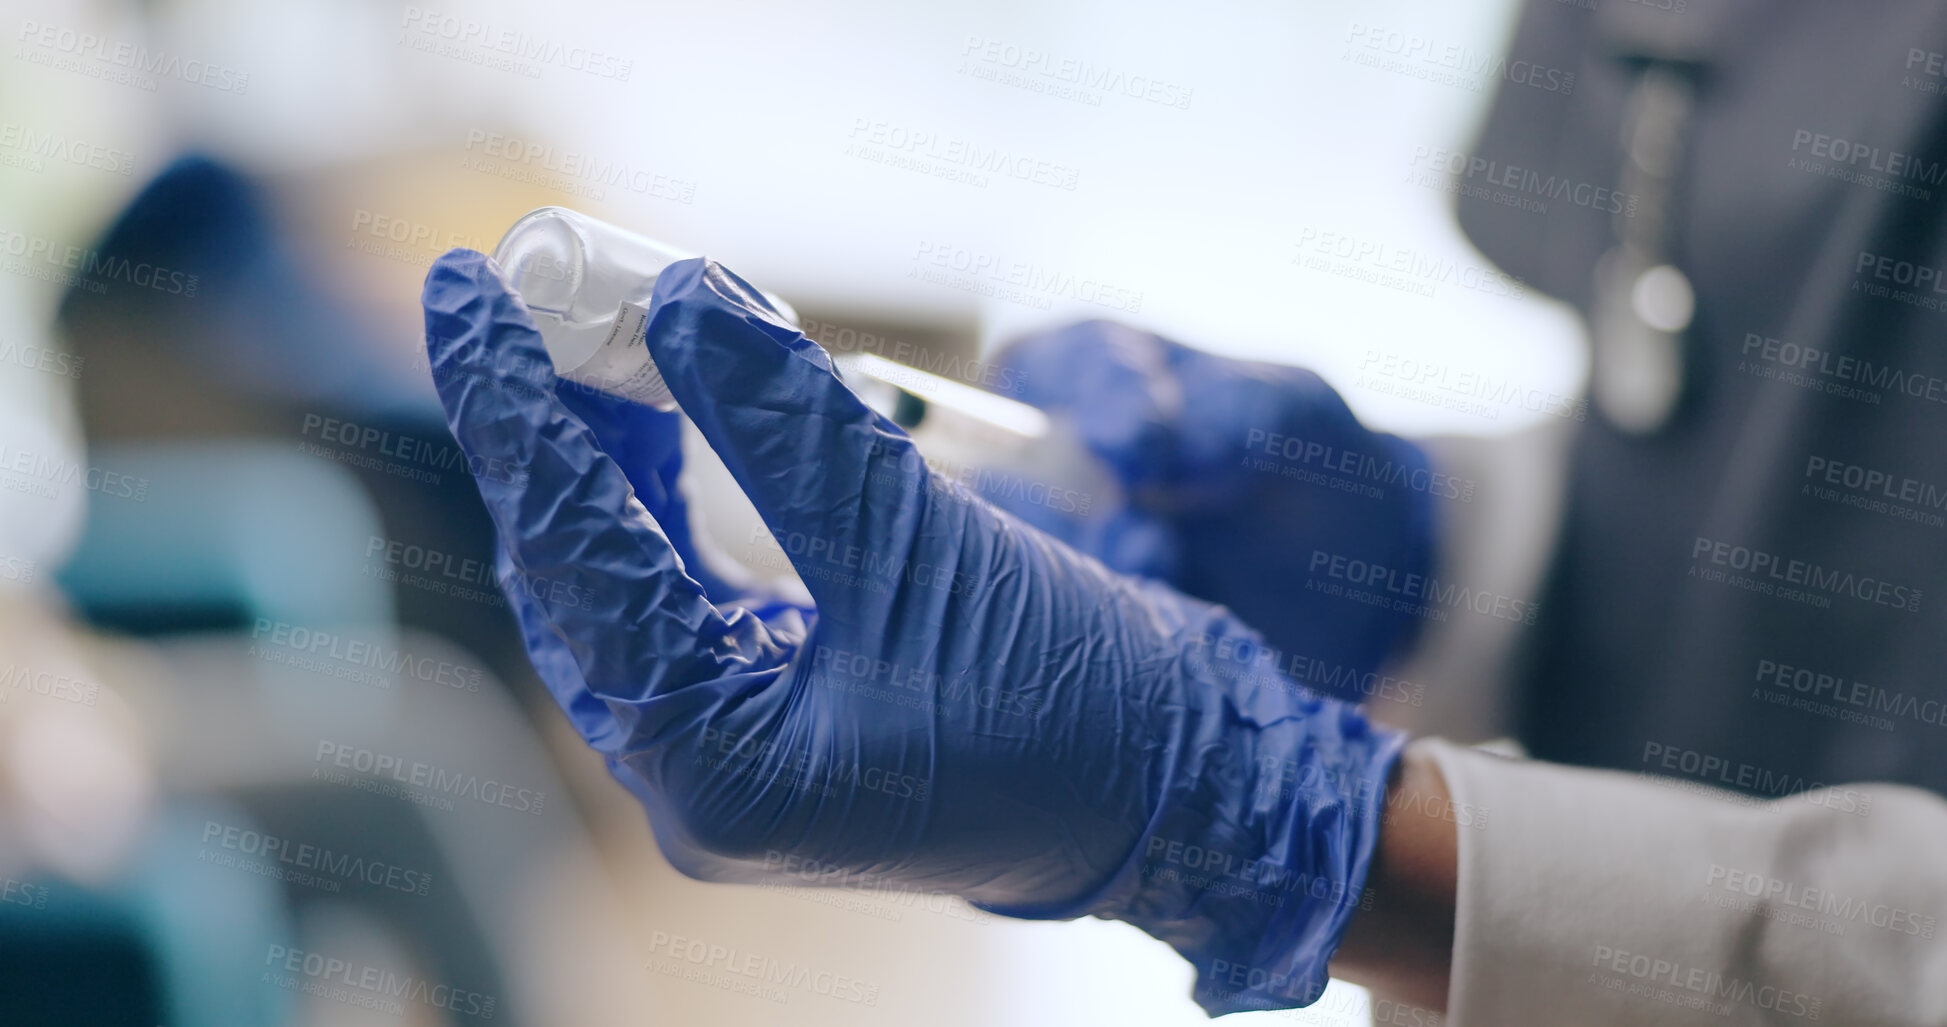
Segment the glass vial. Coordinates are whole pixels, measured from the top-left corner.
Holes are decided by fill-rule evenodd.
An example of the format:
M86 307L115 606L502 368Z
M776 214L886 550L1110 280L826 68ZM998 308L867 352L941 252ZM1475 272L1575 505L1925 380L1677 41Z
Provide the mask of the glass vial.
M649 352L644 337L650 299L657 276L668 266L693 255L567 208L552 206L535 209L516 221L498 243L492 255L530 310L559 377L662 410L677 408ZM791 307L766 292L765 299L795 323Z

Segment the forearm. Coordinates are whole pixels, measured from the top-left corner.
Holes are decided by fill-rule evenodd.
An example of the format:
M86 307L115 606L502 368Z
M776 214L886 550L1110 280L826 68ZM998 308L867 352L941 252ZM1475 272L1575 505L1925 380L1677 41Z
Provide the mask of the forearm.
M1334 975L1396 1000L1436 1011L1445 1009L1454 935L1457 870L1457 841L1447 786L1436 762L1420 748L1410 746L1401 757L1388 784L1385 812L1367 883L1374 904L1354 917L1331 967Z

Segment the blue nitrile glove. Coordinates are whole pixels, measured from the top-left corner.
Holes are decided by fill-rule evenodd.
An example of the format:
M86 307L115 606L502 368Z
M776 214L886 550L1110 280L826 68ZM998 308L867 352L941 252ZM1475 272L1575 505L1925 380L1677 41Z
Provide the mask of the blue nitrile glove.
M1108 465L1129 495L1127 507L1095 510L1089 518L1066 517L1023 503L1007 508L1123 572L1158 577L1189 595L1225 605L1282 651L1272 664L1329 692L1339 682L1339 698L1361 699L1359 674L1375 670L1410 641L1418 621L1413 614L1350 601L1330 589L1334 556L1395 570L1395 581L1428 573L1434 555L1434 502L1471 500L1471 486L1433 471L1422 449L1396 436L1368 431L1324 380L1305 369L1219 357L1113 322L1089 321L1014 343L997 360L1023 384L1017 397L1068 421L1088 449Z
M762 616L791 605L727 554L708 552L692 532L690 509L679 483L683 465L681 415L673 411L661 411L568 381L552 383L568 411L590 429L606 454L624 473L645 508L650 511L684 565L684 571L710 595L730 600L745 608L763 611Z
M1212 653L1257 637L1227 611L1111 571L928 472L899 428L872 412L833 376L828 355L773 313L751 287L712 262L684 260L658 277L647 326L648 346L672 392L777 536L817 602L814 614L778 606L771 617L712 605L641 498L668 497L667 482L638 494L601 441L554 391L503 369L549 365L529 314L485 256L456 250L433 264L424 292L430 360L452 430L475 466L516 466L528 472L477 480L504 549L503 578L538 670L581 732L647 809L662 851L685 873L713 880L759 881L776 872L780 856L853 879L959 894L1003 915L1065 919L1088 914L1129 921L1172 945L1199 969L1196 998L1210 1013L1310 1003L1324 987L1327 963L1362 896L1386 779L1404 740L1345 704L1310 697L1273 676L1221 674Z

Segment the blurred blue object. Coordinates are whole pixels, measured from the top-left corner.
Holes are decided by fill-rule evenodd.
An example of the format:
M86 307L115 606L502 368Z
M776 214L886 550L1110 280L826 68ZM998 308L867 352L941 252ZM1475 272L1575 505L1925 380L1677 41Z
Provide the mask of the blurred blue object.
M296 245L277 220L269 191L247 176L212 158L192 153L170 163L139 192L92 247L99 272L85 275L64 296L59 317L72 329L107 311L144 327L142 345L166 339L183 348L203 372L251 396L324 403L372 415L415 415L429 413L423 387L382 359L375 329L359 313L359 305L327 291L329 278L305 267ZM137 281L133 272L117 273L122 267L147 269Z
M650 502L669 489L639 487L606 453L636 440L603 439L558 399L553 383L511 371L551 366L528 312L485 256L456 250L433 264L424 293L431 366L454 432L476 467L519 467L528 473L476 478L504 547L503 587L519 614L535 665L583 735L648 809L660 846L681 871L710 880L757 881L777 872L778 853L839 878L953 892L1013 917L1125 919L1172 945L1199 969L1195 997L1211 1014L1314 1002L1366 878L1386 776L1404 742L1348 705L1307 695L1276 676L1226 676L1209 657L1227 644L1262 644L1229 612L1107 569L929 472L900 428L873 412L836 378L826 353L785 322L741 279L702 259L675 263L655 283L647 343L673 394L763 516L816 600L816 610L779 610L771 619L716 606L686 570ZM1222 966L1251 966L1250 984L1234 991Z
M1100 510L1087 520L1023 502L1009 509L1125 573L1158 577L1190 595L1228 607L1281 651L1267 662L1336 697L1361 701L1360 681L1411 642L1421 620L1413 611L1358 603L1336 592L1320 569L1359 561L1396 581L1425 580L1434 558L1435 500L1471 500L1457 481L1434 471L1422 449L1401 438L1364 429L1334 389L1305 369L1218 357L1114 322L1089 321L1014 343L997 360L1024 384L1019 398L1070 422L1088 448L1112 468L1131 500L1128 508Z

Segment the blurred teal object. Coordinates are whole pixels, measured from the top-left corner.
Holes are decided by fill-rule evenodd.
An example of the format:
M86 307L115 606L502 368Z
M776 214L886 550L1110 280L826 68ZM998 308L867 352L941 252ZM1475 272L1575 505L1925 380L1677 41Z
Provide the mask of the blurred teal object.
M58 579L82 614L99 624L140 634L214 630L248 631L262 620L310 626L391 622L391 585L369 572L366 550L384 531L363 486L345 469L282 445L226 441L96 447L90 460L141 484L127 495L92 493L82 540ZM77 982L81 990L45 987L47 981L23 982L19 1001L44 1003L62 1022L224 1024L271 1027L290 1021L291 998L257 982L267 945L290 939L282 890L272 881L241 874L210 875L182 862L197 850L194 833L211 812L180 801L165 808L152 843L126 877L101 893L65 887L51 894L46 915L24 922L22 940L51 965L46 979ZM97 1021L78 1014L74 995L117 990L140 973L169 1016L126 1019L127 1009L105 1009ZM310 704L344 699L272 692L288 723L305 723Z
M60 881L37 879L20 880L9 877L3 882L5 899L0 901L0 1017L6 1024L87 1027L158 1024L165 1022L165 987L154 949L145 934L139 913L124 903Z
M282 886L270 877L216 870L196 860L202 826L212 821L249 824L242 810L199 798L168 805L141 860L123 881L117 899L136 919L151 944L170 1024L222 1024L240 1027L272 1027L292 1022L296 995L261 981L270 945L292 946L294 934Z
M247 629L261 619L314 627L391 622L394 614L391 585L371 571L366 552L384 533L378 514L363 487L342 467L300 452L295 445L238 441L96 446L90 460L147 482L140 498L91 494L85 531L74 556L57 577L82 612L95 622L139 634L161 634L179 630Z
M198 830L209 820L247 824L243 811L205 799L169 804L159 812L151 838L138 859L118 880L96 890L56 879L6 880L0 907L0 1024L84 1027L220 1024L238 1027L278 1027L293 1021L294 995L263 984L258 978L271 944L291 945L292 930L280 885L265 876L215 871L196 862Z

